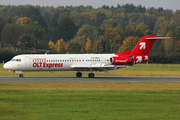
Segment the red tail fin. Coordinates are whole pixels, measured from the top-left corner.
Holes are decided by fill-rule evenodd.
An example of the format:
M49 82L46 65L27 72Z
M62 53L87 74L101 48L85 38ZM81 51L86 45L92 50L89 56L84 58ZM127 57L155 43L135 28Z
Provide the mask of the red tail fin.
M115 57L110 58L111 63L115 65L126 65L124 64L128 65L128 64L132 66L134 64L136 64L147 61L151 58L150 57L148 54L150 51L155 41L159 39L172 39L175 37L161 37L149 35L145 36L138 42L138 43L134 48L133 50L128 51L120 53L117 53Z
M161 37L149 35L145 36L138 42L138 43L134 48L130 54L133 55L148 55L148 54L150 51L154 43L157 39L173 39L173 37Z

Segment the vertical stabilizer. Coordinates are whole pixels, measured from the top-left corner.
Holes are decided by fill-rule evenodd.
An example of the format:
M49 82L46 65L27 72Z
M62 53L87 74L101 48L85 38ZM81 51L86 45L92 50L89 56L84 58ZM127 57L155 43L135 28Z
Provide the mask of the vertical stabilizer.
M149 35L145 36L138 42L138 43L134 48L130 54L133 55L148 55L155 41L159 39L172 39L175 37L161 37Z

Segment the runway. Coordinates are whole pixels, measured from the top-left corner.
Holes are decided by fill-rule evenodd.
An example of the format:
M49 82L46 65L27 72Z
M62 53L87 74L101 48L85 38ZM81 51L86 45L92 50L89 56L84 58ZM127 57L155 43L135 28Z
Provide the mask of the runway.
M0 76L0 83L8 83L25 82L180 82L180 76L123 76L105 75L100 75L94 78L83 77L81 78L65 76L25 76L22 78L21 78L17 76Z

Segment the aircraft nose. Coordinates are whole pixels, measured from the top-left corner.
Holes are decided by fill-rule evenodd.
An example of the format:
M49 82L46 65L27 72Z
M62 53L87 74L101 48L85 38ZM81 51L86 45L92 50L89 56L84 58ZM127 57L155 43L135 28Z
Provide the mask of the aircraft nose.
M3 66L3 68L8 70L10 67L11 66L7 63L6 62Z

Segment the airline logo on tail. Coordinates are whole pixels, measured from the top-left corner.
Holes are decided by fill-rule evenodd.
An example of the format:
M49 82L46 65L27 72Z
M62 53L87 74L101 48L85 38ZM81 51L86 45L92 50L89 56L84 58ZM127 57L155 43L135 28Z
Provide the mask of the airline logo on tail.
M156 40L168 39L172 39L175 37L161 37L149 35L145 36L142 38L141 39L136 46L135 46L130 54L133 55L148 55L153 45Z
M150 56L148 55L152 47L156 40L167 39L172 39L175 37L161 37L149 35L145 36L144 36L133 49L133 50L128 51L116 54L117 56L111 58L110 60L112 64L119 65L127 64L131 65L136 64L147 61L150 59Z
M146 43L144 42L142 42L138 45L140 45L140 50L141 50L146 48Z

